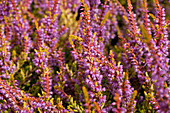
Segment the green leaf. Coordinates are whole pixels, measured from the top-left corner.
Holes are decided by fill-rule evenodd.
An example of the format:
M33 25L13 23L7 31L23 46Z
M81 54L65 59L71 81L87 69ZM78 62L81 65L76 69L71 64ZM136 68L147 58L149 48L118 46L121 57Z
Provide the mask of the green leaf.
M103 26L109 17L110 11L109 11L105 14L104 18L101 23L102 23Z
M42 113L39 107L38 108L39 113Z
M88 91L87 90L85 86L82 87L82 88L84 95L84 96L86 103L89 99Z

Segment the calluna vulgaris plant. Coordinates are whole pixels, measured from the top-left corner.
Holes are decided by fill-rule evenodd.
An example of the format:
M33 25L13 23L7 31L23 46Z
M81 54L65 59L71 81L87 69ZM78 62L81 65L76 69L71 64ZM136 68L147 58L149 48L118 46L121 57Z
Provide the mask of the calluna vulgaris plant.
M106 0L1 0L0 3L0 113L71 113L75 112L84 113L134 113L170 113L170 73L169 52L170 46L168 38L168 32L170 24L170 1L168 0Z

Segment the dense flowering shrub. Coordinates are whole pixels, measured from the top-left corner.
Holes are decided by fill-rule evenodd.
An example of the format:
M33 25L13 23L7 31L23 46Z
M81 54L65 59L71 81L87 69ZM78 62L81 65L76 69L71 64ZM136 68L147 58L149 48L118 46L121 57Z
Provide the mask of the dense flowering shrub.
M129 113L133 112L140 113L170 113L170 86L169 51L170 47L168 37L168 32L170 24L169 0L155 0L151 1L143 0L77 0L1 0L0 3L0 112L5 113L69 113L77 112L84 113L108 113Z

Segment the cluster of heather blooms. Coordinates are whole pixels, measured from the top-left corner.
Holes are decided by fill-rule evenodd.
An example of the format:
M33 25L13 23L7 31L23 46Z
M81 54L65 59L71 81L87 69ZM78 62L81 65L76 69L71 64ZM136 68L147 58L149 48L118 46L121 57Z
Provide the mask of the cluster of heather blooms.
M0 3L0 112L5 113L11 113L15 112L20 113L75 113L73 112L88 113L94 112L101 113L106 113L110 112L117 113L146 113L150 112L163 113L170 113L170 70L169 53L170 48L168 31L170 30L169 0L151 0L153 1L141 0L137 1L131 0L44 0L2 0Z

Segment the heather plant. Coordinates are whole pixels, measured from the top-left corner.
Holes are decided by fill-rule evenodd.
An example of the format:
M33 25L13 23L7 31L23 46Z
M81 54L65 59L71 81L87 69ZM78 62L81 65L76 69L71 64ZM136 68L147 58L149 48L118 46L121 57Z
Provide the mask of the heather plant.
M72 112L89 113L93 112L102 113L139 113L170 113L170 91L169 48L168 32L170 29L170 15L169 11L170 7L170 1L166 0L137 0L130 0L40 0L4 0L0 2L0 94L0 112L5 113L66 113Z

